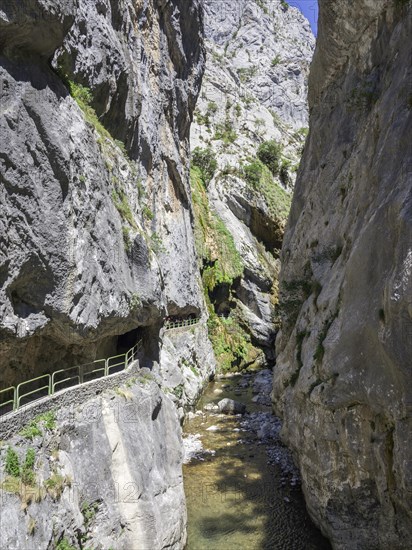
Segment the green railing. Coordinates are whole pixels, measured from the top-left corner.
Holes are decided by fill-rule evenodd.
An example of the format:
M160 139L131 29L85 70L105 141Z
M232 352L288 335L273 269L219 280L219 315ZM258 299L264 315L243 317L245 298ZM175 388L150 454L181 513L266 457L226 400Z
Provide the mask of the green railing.
M169 330L177 328L181 328L191 326L198 324L200 320L199 318L194 318L196 319L190 319L179 321L173 322L169 322L165 323L165 330Z
M89 381L108 376L124 370L133 362L137 359L138 353L142 346L141 341L132 348L127 353L81 365L58 370L50 374L40 376L10 387L0 390L0 417L18 409L22 406L47 396L51 396L66 388L77 386Z

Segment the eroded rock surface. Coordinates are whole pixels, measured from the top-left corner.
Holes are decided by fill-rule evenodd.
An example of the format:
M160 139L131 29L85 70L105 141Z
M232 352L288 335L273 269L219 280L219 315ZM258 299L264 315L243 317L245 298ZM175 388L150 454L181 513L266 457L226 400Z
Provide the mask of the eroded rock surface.
M198 1L115 2L26 0L24 3L1 2L1 80L0 295L0 369L5 385L18 383L37 374L115 354L122 346L117 337L136 329L135 339L144 338L146 355L156 360L159 354L159 332L164 315L200 314L203 304L194 249L188 171L189 127L203 72L202 19Z
M7 450L9 446L16 451L23 466L29 448L34 450L35 459L34 463L35 479L33 487L26 486L19 480L13 484L14 491L2 491L1 523L2 527L1 542L3 548L15 549L64 547L105 549L109 548L153 550L164 548L183 549L186 539L186 509L182 473L182 443L176 409L169 397L162 393L147 373L132 383L123 384L115 391L109 391L78 406L60 408L55 423L49 420L49 430L43 421L36 422L39 432L32 440L16 435L2 448L0 476L11 484L5 470Z
M310 132L298 178L282 252L281 293L282 329L277 341L277 363L274 374L273 406L284 419L283 438L294 452L301 471L304 490L311 515L331 540L335 549L406 548L409 544L411 528L411 429L412 301L412 199L410 163L411 105L411 3L382 0L349 5L346 1L320 0L319 38L310 76Z
M298 9L286 6L279 1L250 2L242 0L237 2L205 0L205 30L207 57L206 69L191 131L191 142L193 151L196 147L213 151L216 157L217 169L211 181L207 183L207 197L211 208L223 222L231 235L244 266L243 275L229 288L228 284L217 285L212 296L216 312L227 316L230 312L251 340L258 352L248 354L244 363L273 364L276 328L274 323L277 288L276 281L280 270L279 254L290 203L290 197L306 133L308 121L307 97L307 79L314 48L314 37L307 21ZM258 146L269 139L279 143L285 170L272 181L254 185L242 173L243 167L256 160ZM212 253L208 261L217 259Z

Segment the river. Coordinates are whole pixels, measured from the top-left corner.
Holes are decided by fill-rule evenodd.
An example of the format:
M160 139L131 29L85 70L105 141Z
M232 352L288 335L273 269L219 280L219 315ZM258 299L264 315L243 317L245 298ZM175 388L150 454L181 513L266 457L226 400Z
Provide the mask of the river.
M188 539L187 550L267 550L324 550L332 548L309 518L300 485L299 475L293 464L289 451L280 443L279 436L280 421L273 416L269 404L268 371L262 375L251 373L218 380L210 384L199 403L196 415L191 414L184 427L185 446L193 449L202 443L203 447L184 467L184 479L188 510ZM222 415L217 410L206 410L225 396L239 401L247 405L247 413L243 416ZM264 391L258 395L252 391L264 387Z

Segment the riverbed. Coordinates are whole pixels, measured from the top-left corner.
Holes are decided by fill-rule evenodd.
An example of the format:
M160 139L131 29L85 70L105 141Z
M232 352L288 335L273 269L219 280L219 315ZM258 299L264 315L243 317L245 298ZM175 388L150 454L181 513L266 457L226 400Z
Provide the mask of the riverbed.
M184 427L187 453L184 469L184 478L188 512L188 539L187 550L252 550L256 549L287 550L324 550L332 548L309 518L301 489L299 474L294 466L290 453L282 444L279 437L280 421L271 414L270 399L270 372L264 373L250 373L217 380L210 384L199 404L197 414L191 414ZM248 411L243 415L226 415L213 408L215 403L226 397L245 403Z

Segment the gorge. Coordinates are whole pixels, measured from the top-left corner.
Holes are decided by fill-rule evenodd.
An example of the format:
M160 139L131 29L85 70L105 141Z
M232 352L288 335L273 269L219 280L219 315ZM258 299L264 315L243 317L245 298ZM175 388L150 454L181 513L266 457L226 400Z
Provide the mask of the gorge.
M101 360L105 365L104 377L44 397L34 381L33 403L16 408L15 397L0 419L1 548L15 549L149 550L166 548L198 550L187 532L187 506L182 472L183 454L182 427L202 425L197 405L210 380L218 379L216 399L206 398L212 424L232 426L226 446L235 445L238 420L251 428L256 400L250 400L245 417L231 417L216 408L222 391L241 401L246 385L233 388L221 375L241 370L247 379L263 368L273 371L272 404L277 428L299 471L309 519L287 539L273 525L261 523L259 537L241 539L246 548L328 548L316 525L336 550L408 549L412 530L411 491L412 246L411 119L411 2L403 0L321 0L317 43L303 14L284 0L223 1L203 0L0 0L0 407L26 381ZM247 451L242 441L233 461L269 481L281 481L275 466L265 467L261 451ZM107 372L107 358L121 356L138 342L140 346L130 362L122 358L118 373ZM295 509L276 488L279 508L288 516ZM225 445L224 435L211 431L203 439Z

